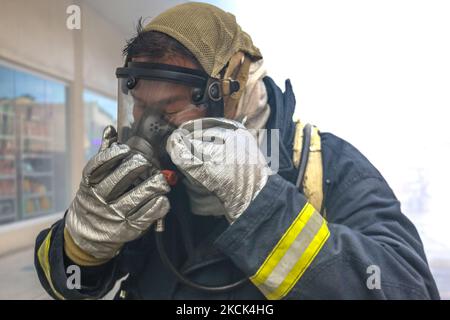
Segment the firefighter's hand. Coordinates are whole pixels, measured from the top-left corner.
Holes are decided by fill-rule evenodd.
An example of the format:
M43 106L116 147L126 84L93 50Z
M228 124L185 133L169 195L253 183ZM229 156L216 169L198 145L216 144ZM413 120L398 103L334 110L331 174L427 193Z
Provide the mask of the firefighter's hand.
M124 243L134 240L144 233L154 221L165 216L169 209L169 202L165 194L170 190L169 186L160 171L155 169L142 155L133 153L127 145L117 143L117 134L115 129L110 126L105 128L103 135L102 144L98 153L93 158L89 160L83 171L82 180L76 195L67 212L65 223L66 230L77 246L84 252L91 256L101 260L108 260L116 255ZM147 177L140 183L136 184L138 177Z
M265 159L259 149L257 141L241 123L227 119L213 118L204 118L185 122L170 135L166 148L173 162L189 181L206 189L219 200L225 209L225 214L229 222L233 223L245 210L257 195L266 183L270 172Z

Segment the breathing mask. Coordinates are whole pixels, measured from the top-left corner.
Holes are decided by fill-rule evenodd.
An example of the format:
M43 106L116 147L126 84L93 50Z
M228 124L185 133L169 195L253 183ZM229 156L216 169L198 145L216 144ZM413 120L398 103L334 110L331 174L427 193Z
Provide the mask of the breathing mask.
M206 117L223 117L224 113L223 106L223 97L239 90L239 81L216 79L199 70L158 63L136 62L128 62L125 67L117 68L116 73L118 80L118 126L119 142L128 144L131 148L141 153L160 168L167 160L165 150L165 140L176 127L176 123L182 121L184 115L188 115L193 109L204 108Z
M224 117L224 97L240 90L239 82L229 79L219 79L211 77L203 71L165 64L141 62L128 62L125 67L117 68L116 73L118 80L118 142L128 144L132 150L140 153L161 170L170 185L174 185L176 181L175 166L171 161L165 149L167 139L170 135L183 120L192 120L188 117L199 108L203 108L207 117ZM168 257L164 248L162 234L164 230L164 219L159 219L156 224L155 238L158 251L163 262L182 283L197 289L210 292L222 292L232 290L244 284L248 280L245 278L233 283L220 286L208 286L191 281L175 268ZM141 181L147 177L140 177Z

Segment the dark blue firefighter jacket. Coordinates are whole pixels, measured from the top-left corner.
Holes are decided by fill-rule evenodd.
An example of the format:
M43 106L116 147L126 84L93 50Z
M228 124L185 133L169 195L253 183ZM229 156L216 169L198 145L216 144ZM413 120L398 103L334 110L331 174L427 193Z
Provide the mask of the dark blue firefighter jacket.
M40 281L49 294L56 298L77 299L103 297L113 286L117 280L129 274L115 298L123 297L133 299L282 299L439 299L439 294L429 268L420 238L414 226L401 211L400 203L381 174L354 146L330 133L321 133L322 144L325 221L322 227L323 234L302 258L301 252L308 246L295 237L294 228L301 228L300 213L307 212L307 200L294 185L297 173L291 160L295 127L292 118L295 107L295 99L289 80L284 94L270 77L263 79L268 91L271 114L267 128L280 128L280 168L277 174L270 177L266 185L242 216L230 226L224 218L195 216L188 211L188 199L182 186L174 187L169 196L172 207L166 218L165 246L171 261L191 279L206 285L223 285L245 277L251 279L242 287L230 292L217 294L199 291L181 284L163 264L156 250L153 227L142 237L125 245L120 254L108 263L95 267L81 267L81 289L67 289L67 267L72 262L64 255L63 241L64 218L57 222L50 228L42 231L37 237L35 264ZM287 258L294 262L298 271L289 273L276 265ZM308 227L300 236L312 238L315 233L307 234L307 229L316 230L322 225L320 217L313 213L317 223ZM282 242L297 241L297 247L283 248ZM380 283L374 282L374 272L378 272ZM47 243L43 243L50 230L52 231ZM43 254L43 246L47 244L47 253ZM41 260L37 255L41 248Z

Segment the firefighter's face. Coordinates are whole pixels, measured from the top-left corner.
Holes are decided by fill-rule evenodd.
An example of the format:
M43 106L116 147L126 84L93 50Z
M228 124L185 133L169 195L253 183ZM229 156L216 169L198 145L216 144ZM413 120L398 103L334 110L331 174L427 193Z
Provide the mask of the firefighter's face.
M192 104L191 99L192 94L191 92L192 88L184 85L159 81L154 81L140 80L131 92L134 101L133 112L133 117L135 121L139 120L146 108L152 108L156 111L162 114L166 121L177 127L184 122L191 120L198 119L206 116L206 108L203 106L197 106ZM136 57L131 60L137 62L148 62L169 64L194 69L198 69L197 65L186 59L176 57L169 60L157 60L146 57Z

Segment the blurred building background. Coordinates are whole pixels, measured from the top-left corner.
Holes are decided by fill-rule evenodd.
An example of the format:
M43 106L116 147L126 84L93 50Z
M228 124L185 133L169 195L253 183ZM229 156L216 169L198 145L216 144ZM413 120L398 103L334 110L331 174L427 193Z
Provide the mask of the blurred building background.
M450 171L446 168L450 158L450 140L447 111L450 104L450 4L446 1L408 1L404 0L358 1L237 1L207 1L235 14L243 29L249 33L263 54L269 73L283 89L285 78L291 78L297 99L296 116L315 124L323 131L330 131L348 140L364 153L384 175L402 203L403 212L415 223L421 235L429 261L443 298L450 298L450 213L445 202ZM37 233L62 216L77 188L84 164L98 149L103 126L116 122L116 89L115 68L123 64L121 52L126 40L132 36L138 17L150 18L183 0L0 0L0 299L44 299L48 297L38 284L33 265L33 245ZM78 31L67 28L67 7L77 4L81 10L81 27Z

